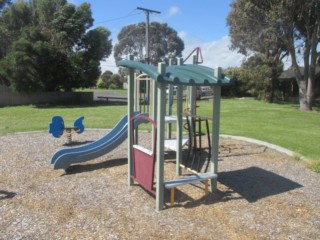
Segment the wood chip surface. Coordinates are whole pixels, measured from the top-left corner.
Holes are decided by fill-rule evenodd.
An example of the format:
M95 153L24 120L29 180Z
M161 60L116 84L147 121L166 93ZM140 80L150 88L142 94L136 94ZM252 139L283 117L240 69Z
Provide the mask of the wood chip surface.
M85 163L74 165L66 173L62 170L52 170L49 161L54 152L60 149L73 147L64 145L68 140L64 137L57 139L45 132L32 133L14 134L0 137L0 239L320 239L320 174L316 174L291 157L266 147L242 141L229 139L220 139L218 190L204 197L203 184L192 184L179 187L176 192L175 206L171 209L169 191L165 195L165 209L159 213L155 209L155 199L136 184L128 188L127 161L127 141L108 154ZM82 134L73 135L73 146L96 140L106 134L106 130L87 130ZM165 170L165 180L175 178L175 153L169 151L166 155ZM148 133L141 133L142 138L148 139Z

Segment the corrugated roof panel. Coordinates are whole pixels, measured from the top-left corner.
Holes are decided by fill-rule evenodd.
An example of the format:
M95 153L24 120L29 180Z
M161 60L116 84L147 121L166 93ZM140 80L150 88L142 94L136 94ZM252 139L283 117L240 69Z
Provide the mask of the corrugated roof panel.
M201 86L208 85L206 86L219 85L229 85L233 83L231 79L223 74L221 79L217 79L214 75L214 69L207 67L199 65L190 65L192 64L184 65L177 65L167 66L166 69L165 75L163 76L159 74L156 67L149 65L136 61L122 60L118 62L118 66L122 66L137 69L147 74L156 81L176 85L186 85Z
M207 68L203 68L202 66L196 65L181 65L179 66L170 66L167 68L167 72L171 72L172 74L173 75L179 77L181 81L186 82L191 85L213 85L218 83L218 79L214 77L213 73L213 69Z
M120 60L122 61L118 61L117 65L120 66L136 69L141 71L145 73L150 76L153 80L157 81L161 80L159 78L160 75L162 79L162 77L158 72L156 67L151 65L141 63L141 62L129 60Z

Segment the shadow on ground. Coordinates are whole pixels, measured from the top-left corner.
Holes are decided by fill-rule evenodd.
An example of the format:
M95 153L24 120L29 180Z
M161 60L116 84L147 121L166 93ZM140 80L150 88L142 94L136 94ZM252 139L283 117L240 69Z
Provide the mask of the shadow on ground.
M0 190L0 200L9 199L13 198L17 195L15 194L17 193L11 192Z
M92 141L73 141L69 143L69 142L63 144L63 146L70 147L78 146L80 145L84 145L94 142Z
M73 165L67 168L64 175L67 174L75 174L85 172L89 172L101 169L110 168L127 164L128 159L126 158L121 158L117 159L108 160L101 162L97 163L81 164L77 165Z
M218 181L222 184L228 187L232 190L237 193L249 202L255 202L263 198L283 193L299 188L304 187L297 183L279 175L269 171L256 167L252 167L233 171L225 172L220 172L218 176Z

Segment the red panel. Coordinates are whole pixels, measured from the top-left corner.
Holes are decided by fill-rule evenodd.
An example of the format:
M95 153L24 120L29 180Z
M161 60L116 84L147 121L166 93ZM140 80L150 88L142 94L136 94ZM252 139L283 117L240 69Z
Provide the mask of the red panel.
M153 120L146 116L142 115L138 115L131 118L132 123L132 127L131 131L132 133L132 141L134 144L134 128L135 126L134 121L139 118L143 118L147 122L151 123L153 126L153 147L152 151L148 150L141 146L137 145L132 145L133 155L133 164L134 169L133 176L130 177L142 186L146 190L155 196L156 194L153 187L154 181L154 176L155 156L156 148L157 124Z
M137 182L146 190L155 195L155 192L153 188L154 168L154 156L146 153L140 150L133 147L134 161L134 174L133 179Z

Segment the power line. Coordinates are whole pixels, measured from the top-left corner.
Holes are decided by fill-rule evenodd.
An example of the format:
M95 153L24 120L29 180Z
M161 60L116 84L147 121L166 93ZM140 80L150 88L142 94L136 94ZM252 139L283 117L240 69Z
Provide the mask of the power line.
M131 17L132 16L138 15L142 14L142 12L138 12L138 13L129 14L121 17L109 19L101 21L95 23L95 25L108 22L116 21Z

